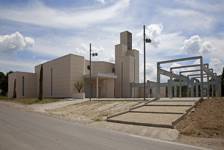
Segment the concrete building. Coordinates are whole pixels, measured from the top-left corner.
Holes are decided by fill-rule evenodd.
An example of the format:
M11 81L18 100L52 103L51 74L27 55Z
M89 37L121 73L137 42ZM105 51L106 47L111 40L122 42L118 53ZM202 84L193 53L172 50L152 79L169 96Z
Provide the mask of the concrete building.
M79 56L70 54L65 56L64 56L48 62L42 64L43 66L43 96L46 97L54 97L58 98L65 97L72 97L74 93L76 93L75 89L74 84L79 81L82 81L83 75L84 73L85 75L85 62L84 57ZM39 81L40 75L40 71L41 65L39 65L35 67L35 72L37 80L38 81ZM39 82L37 82L37 93L39 93Z
M126 31L120 34L120 44L116 45L115 46L115 70L117 77L115 85L115 96L118 97L134 97L134 95L137 95L138 95L138 90L135 89L131 89L130 84L131 83L138 83L139 81L139 53L137 50L133 49L132 48L132 35L130 32ZM135 91L132 92L132 90L133 90ZM133 95L132 95L132 93L135 94Z
M88 66L90 65L89 60L87 60L82 56L70 54L61 57L44 63L39 65L35 66L35 73L16 72L9 75L8 93L8 97L12 98L16 90L16 97L19 98L37 97L39 94L39 90L40 70L42 65L43 71L43 97L48 98L68 98L72 97L77 98L79 94L74 84L78 82L83 82L84 84L83 92L84 92L86 97L90 96L90 83L92 83L92 97L101 97L105 98L114 97L132 97L131 93L130 83L135 82L139 82L139 55L138 51L132 49L132 36L130 32L126 31L120 34L120 44L115 46L115 64L113 63L101 61L92 61L92 80L90 81L89 74ZM134 93L139 93L136 89Z
M9 74L8 79L8 97L13 98L11 97L24 98L30 98L35 97L37 96L36 87L36 74L34 73L19 72L16 72Z
M138 50L132 49L132 34L127 31L120 33L120 44L115 45L115 63L100 61L92 61L92 77L90 82L90 72L89 68L90 62L81 56L70 54L64 56L47 62L36 66L35 69L35 73L16 72L9 75L8 90L8 97L12 98L13 97L22 98L37 97L39 94L40 71L42 65L43 71L43 97L48 98L48 97L55 98L79 98L80 94L75 87L76 82L83 83L83 90L81 94L85 93L85 97L89 97L92 90L92 97L101 98L110 98L115 97L119 98L138 97L144 97L143 87L144 87L143 83L139 83L139 54ZM146 86L146 97L201 97L208 96L206 97L221 96L221 79L214 73L212 68L209 68L209 64L204 64L202 56L193 56L195 57L181 58L163 61L157 63L157 82L147 81ZM170 70L163 69L160 65L178 62L184 62L191 61L194 60L199 60L200 64L189 64L170 68ZM164 83L160 83L160 76L162 75L169 77L168 81ZM184 69L186 71L173 72L173 70L177 70ZM197 67L190 70L188 69L192 67Z
M84 82L84 90L86 97L90 97L89 74L88 66L90 61L84 59L84 57L76 55L70 54L65 56L64 56L51 61L47 62L43 64L43 96L46 97L63 98L76 97L78 92L75 87L75 83L80 82ZM92 97L114 97L114 81L116 77L113 72L114 64L108 62L99 61L95 62L92 62L92 92ZM37 81L39 81L40 75L40 69L41 65L35 66L35 72L37 77ZM37 82L37 93L39 93L39 82Z

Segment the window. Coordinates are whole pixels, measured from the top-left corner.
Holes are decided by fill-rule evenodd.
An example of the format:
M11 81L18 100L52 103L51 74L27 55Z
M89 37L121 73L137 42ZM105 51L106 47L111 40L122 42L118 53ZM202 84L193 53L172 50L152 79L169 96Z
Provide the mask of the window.
M168 97L168 87L166 85L165 90L165 97Z
M112 73L115 73L115 68L113 66L112 71Z
M152 97L152 89L150 87L150 97Z
M87 69L90 70L90 65L87 65Z

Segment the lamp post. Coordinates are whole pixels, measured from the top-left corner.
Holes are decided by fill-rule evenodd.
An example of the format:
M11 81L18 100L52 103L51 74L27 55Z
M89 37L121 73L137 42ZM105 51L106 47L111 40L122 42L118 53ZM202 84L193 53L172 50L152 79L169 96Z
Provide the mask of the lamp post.
M89 52L89 56L90 62L89 60L90 64L89 66L90 74L90 100L91 102L92 94L92 66L91 68L92 60L91 59L93 55L93 57L98 55L98 53L92 53L91 42L89 45L90 54Z
M145 93L145 89L146 85L145 87L146 79L146 43L151 43L151 39L147 38L146 39L145 29L145 25L143 25L143 43L144 47L143 45L144 49L144 101L145 99L145 95L146 91Z

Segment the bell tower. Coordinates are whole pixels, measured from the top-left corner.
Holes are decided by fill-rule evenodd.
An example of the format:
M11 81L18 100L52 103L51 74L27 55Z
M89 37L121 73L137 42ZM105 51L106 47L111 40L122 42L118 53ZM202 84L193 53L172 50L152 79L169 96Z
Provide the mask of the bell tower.
M115 84L115 96L118 97L124 98L129 97L133 97L133 92L131 92L131 88L130 84L133 83L138 83L139 81L139 54L138 50L132 49L132 35L129 31L125 31L120 33L120 44L116 45L115 46L115 72L117 76L117 78ZM134 94L137 95L137 93L135 93L139 91L134 91Z

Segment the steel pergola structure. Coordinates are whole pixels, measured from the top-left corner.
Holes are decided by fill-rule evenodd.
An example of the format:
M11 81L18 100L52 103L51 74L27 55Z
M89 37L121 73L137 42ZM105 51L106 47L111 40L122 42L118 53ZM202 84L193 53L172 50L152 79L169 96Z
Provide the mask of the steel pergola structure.
M144 88L144 97L149 97L147 96L160 98L160 92L164 93L165 91L165 97L186 97L184 96L193 97L200 97L202 98L206 96L209 98L211 96L220 96L221 92L221 89L220 78L218 78L216 73L214 73L213 69L209 68L209 64L205 63L204 65L203 62L203 57L201 56L194 56L196 57L191 57L175 59L171 60L157 62L157 81L155 82L151 81L147 81L147 83L131 83L130 90L131 92L133 87L134 88ZM162 68L162 65L165 64L176 62L185 62L183 61L187 62L187 65L178 66L174 67L171 67L166 70ZM168 82L162 83L160 81L160 76L162 75L166 75L164 76L170 77L169 78ZM198 64L191 64L188 62L193 60L199 60ZM162 92L160 88L160 87L163 87ZM181 90L183 89L184 91Z
M168 82L168 89L169 97L172 97L171 90L173 84L175 89L177 85L178 84L180 92L179 93L180 98L181 96L181 86L182 82L188 83L187 84L187 86L191 88L191 96L193 96L194 90L195 85L200 87L200 95L202 99L205 95L205 90L204 92L205 89L208 97L209 97L209 88L211 83L212 83L212 90L214 90L214 84L217 84L217 82L211 82L209 81L216 81L216 77L214 72L213 74L213 69L209 68L209 64L203 64L203 57L201 56L196 56L192 57L182 58L164 61L161 61L157 63L157 98L160 98L160 87L161 85L160 80L160 76L163 75L170 77L170 79ZM161 65L166 64L168 64L176 62L184 62L191 61L194 60L199 60L199 64L186 65L173 67L170 67L170 70L168 71L161 68ZM179 74L174 73L173 70L177 69L185 69L184 71L180 71ZM204 80L206 74L207 82L207 89L204 85ZM185 70L191 68L195 68L196 67L200 67L197 69ZM197 72L197 74L191 74L194 73ZM183 75L187 73L189 74L187 75ZM172 80L174 79L178 80L176 81ZM211 80L208 79L211 78ZM176 91L176 89L173 90ZM173 95L176 96L176 94ZM197 87L196 90L197 92Z

